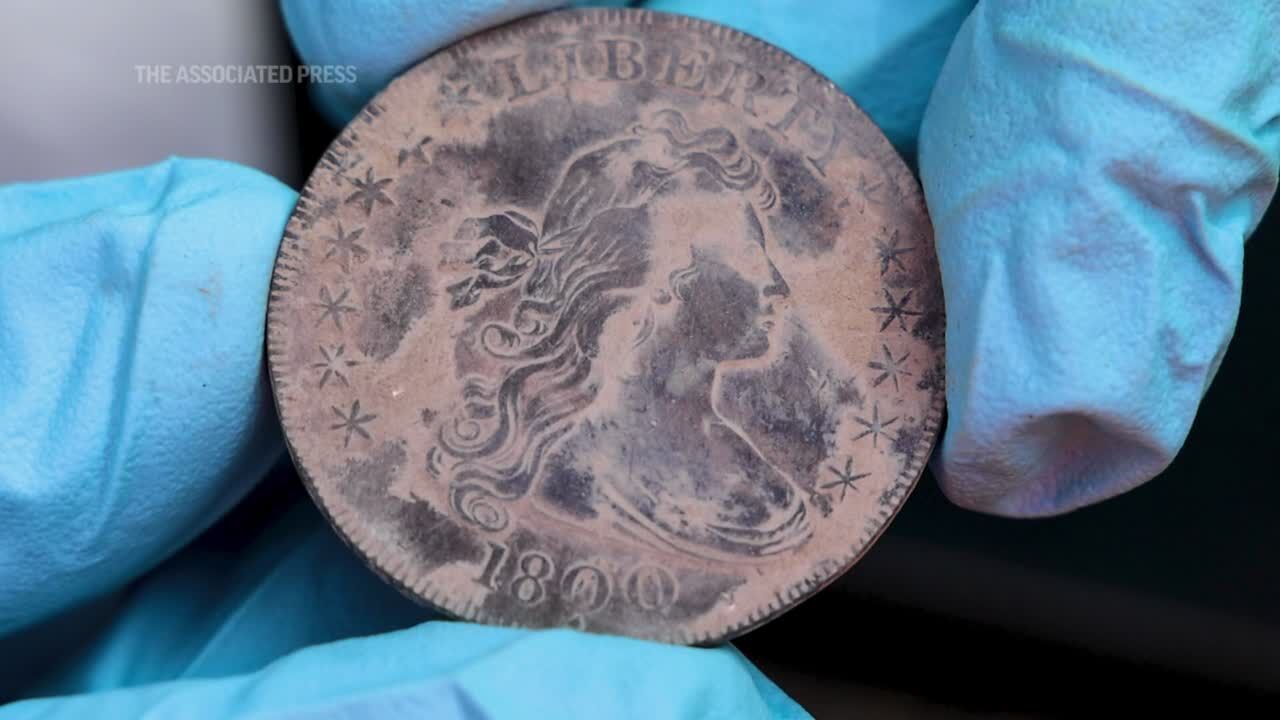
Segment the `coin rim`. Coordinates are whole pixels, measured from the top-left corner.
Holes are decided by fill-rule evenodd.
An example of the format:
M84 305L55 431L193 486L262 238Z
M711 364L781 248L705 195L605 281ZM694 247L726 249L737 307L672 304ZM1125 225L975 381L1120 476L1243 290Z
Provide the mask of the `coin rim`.
M795 66L801 75L806 70L828 96L832 93L881 138L883 148L869 157L917 200L924 211L921 219L928 229L930 253L921 261L940 287L941 280L931 222L918 180L882 131L853 100L829 78L790 53L758 37L729 26L681 14L638 8L571 8L529 14L469 36L429 54L402 71L380 91L337 134L307 178L285 226L272 273L265 323L268 375L285 445L310 497L334 532L379 578L416 603L458 620L505 627L550 629L557 626L533 626L490 614L468 602L466 609L449 607L458 603L452 598L437 599L415 591L407 580L402 580L404 562L385 561L361 547L356 534L330 509L294 445L292 432L307 433L307 429L287 422L283 388L288 384L281 367L290 326L279 317L279 306L293 290L289 277L301 275L301 269L289 268L286 241L305 242L288 228L309 198L308 189L320 169L341 160L352 145L357 122L369 123L383 112L379 102L401 78L414 72L420 65L442 54L465 54L474 46L490 46L503 40L539 32L547 22L575 25L666 24L707 34L717 42L741 44ZM888 489L895 490L892 504L868 515L867 522L875 531L864 540L855 542L840 560L823 560L820 564L836 569L800 578L783 591L776 590L771 599L754 607L736 622L726 623L720 633L692 634L685 623L664 626L662 635L629 636L654 641L692 646L716 645L737 638L787 613L849 572L873 547L915 489L939 439L946 394L944 382L932 390L929 406L920 423L929 440L905 463ZM939 366L945 368L945 341L937 351ZM945 301L940 309L945 333Z

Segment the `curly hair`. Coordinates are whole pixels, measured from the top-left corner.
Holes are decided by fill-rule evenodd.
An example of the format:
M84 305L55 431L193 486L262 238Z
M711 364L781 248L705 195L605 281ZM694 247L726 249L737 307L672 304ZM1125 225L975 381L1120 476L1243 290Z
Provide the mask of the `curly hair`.
M751 203L767 211L777 198L759 164L728 129L718 127L694 133L676 110L666 110L654 115L654 127L635 126L630 136L586 152L570 164L549 200L541 232L527 217L511 212L471 221L486 240L470 262L474 273L449 287L454 309L469 307L490 292L521 284L521 296L505 321L488 322L478 331L479 346L501 367L496 377L466 376L459 413L441 424L428 468L448 475L450 502L459 515L484 528L499 531L508 523L503 503L526 495L549 447L573 428L575 416L595 399L600 387L599 370L595 367L604 323L628 304L652 270L652 236L647 204L683 173L702 171L718 188L755 193ZM678 298L692 272L691 267L675 270L667 280ZM652 161L658 155L671 158L670 164Z

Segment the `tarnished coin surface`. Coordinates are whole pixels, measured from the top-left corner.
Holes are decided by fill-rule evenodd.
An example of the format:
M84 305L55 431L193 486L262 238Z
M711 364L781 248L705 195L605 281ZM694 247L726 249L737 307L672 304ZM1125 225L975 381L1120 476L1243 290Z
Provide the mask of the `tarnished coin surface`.
M831 82L775 47L719 25L647 11L579 10L536 15L465 40L405 72L339 135L305 187L278 254L268 313L269 367L294 464L335 529L379 575L413 597L465 620L528 627L564 626L685 644L713 643L740 634L800 602L852 566L886 526L917 480L933 445L943 405L943 305L931 229L916 181L882 134Z

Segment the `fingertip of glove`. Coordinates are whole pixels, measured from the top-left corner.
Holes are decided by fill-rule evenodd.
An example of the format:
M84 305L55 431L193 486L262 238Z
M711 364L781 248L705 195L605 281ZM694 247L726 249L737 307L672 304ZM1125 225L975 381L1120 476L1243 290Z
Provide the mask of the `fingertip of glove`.
M311 87L311 97L325 119L337 126L345 125L377 93L399 74L435 51L463 37L527 14L565 4L564 0L474 0L466 3L443 0L280 0L281 13L299 56L309 65L343 70L331 73L337 82L314 82Z
M950 426L935 466L943 492L960 507L1011 517L1041 517L1064 513L1122 494L1159 474L1179 451L1232 333L1239 304L1244 240L1276 188L1275 133L1258 132L1258 120L1276 116L1278 95L1256 93L1279 66L1274 52L1257 53L1262 30L1245 9L1275 3L1263 0L1229 8L1211 3L1173 3L1149 9L1122 3L1087 9L1064 3L991 3L979 5L957 35L926 110L919 143L920 175L933 223L948 310L947 347ZM1158 25L1168 32L1135 32Z
M190 252L198 252L205 263L212 265L225 264L231 269L239 269L238 277L231 278L235 283L248 282L265 291L273 262L285 224L296 202L297 193L272 176L252 168L223 160L171 156L162 161L138 170L138 183L124 199L139 207L148 206L147 214L154 216L159 223L154 232L162 234L172 242L184 242ZM119 206L104 208L109 212L120 210Z
M1043 518L1061 515L1103 501L1132 490L1167 467L1181 445L1181 441L1162 440L1154 430L1136 427L1128 420L1107 418L1104 414L1077 410L1025 417L979 439L962 427L950 429L932 469L943 493L955 506L985 514L1010 518Z
M165 184L167 190L179 192L173 199L177 202L157 203L163 207L170 207L194 199L209 199L232 194L236 200L250 203L249 210L259 207L291 210L297 196L296 192L277 179L257 169L224 160L179 156L175 155L145 169L158 176L171 178Z
M0 326L7 353L0 424L13 473L0 476L0 501L13 525L27 528L0 557L0 615L16 626L134 577L204 527L244 493L279 448L262 381L262 328L273 259L294 195L285 185L257 171L222 161L173 157L148 166L98 175L0 188L0 260L9 274L0 291Z

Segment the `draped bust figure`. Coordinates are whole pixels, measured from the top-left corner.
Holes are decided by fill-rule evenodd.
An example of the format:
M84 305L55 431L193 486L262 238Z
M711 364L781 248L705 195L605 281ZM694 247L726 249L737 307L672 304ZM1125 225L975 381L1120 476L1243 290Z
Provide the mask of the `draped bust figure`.
M609 517L637 540L703 556L742 560L780 553L807 540L810 530L804 492L760 451L756 442L717 409L721 372L766 358L785 319L789 287L771 260L763 216L773 209L777 197L760 164L736 134L722 127L695 129L675 110L663 110L622 137L587 148L571 158L547 202L540 221L513 209L468 219L458 229L458 238L469 245L466 269L447 286L451 309L469 319L455 355L464 381L462 396L441 423L427 467L448 488L451 505L467 521L496 532L507 526L507 505L531 497L573 517Z

